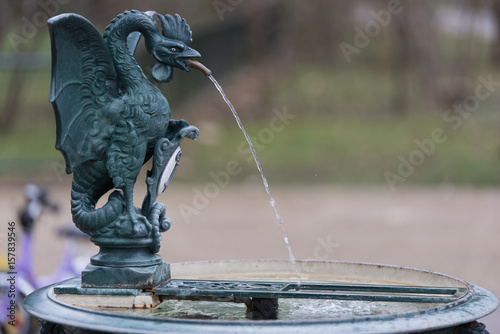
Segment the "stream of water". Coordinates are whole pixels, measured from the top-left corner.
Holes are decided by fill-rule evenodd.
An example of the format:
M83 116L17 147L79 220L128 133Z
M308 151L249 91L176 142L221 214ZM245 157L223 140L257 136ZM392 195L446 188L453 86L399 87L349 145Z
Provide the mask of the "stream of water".
M254 160L258 170L261 176L263 184L267 193L269 197L269 201L270 205L273 209L275 214L277 224L281 227L283 235L283 239L287 248L289 256L290 261L294 267L297 275L299 288L301 283L301 278L300 274L292 249L291 245L288 239L283 220L276 207L276 203L270 191L268 182L265 176L263 171L254 146L239 117L234 107L227 97L224 91L215 78L210 74L208 76L215 86L230 109L236 121L238 126L242 132L248 144L252 154Z

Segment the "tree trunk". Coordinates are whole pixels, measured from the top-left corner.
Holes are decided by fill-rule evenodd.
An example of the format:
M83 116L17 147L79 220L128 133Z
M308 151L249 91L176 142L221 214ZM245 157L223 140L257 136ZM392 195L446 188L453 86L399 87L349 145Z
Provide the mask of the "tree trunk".
M498 65L499 63L500 65L500 0L493 0L492 3L491 7L492 11L491 11L495 19L496 28L497 32L496 41L492 44L491 51L491 58L493 63Z

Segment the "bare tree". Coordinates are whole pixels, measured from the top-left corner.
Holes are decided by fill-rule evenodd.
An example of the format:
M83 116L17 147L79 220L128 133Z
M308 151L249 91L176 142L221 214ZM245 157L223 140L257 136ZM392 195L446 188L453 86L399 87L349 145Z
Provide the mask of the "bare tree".
M396 28L395 35L393 39L393 45L391 67L391 73L392 87L391 108L392 112L398 115L406 114L409 103L408 87L409 75L409 69L411 61L412 49L409 26L407 25L408 15L409 15L408 11L403 11L399 16L395 16L395 24Z
M491 7L493 15L494 15L497 33L497 38L493 44L492 47L491 51L491 55L492 61L496 64L500 64L500 0L492 0L491 3Z

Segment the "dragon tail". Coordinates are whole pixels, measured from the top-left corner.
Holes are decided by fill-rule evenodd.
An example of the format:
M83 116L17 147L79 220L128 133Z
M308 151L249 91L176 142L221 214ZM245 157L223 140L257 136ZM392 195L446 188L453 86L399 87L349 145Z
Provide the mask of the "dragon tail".
M71 196L71 209L75 225L81 230L91 236L95 236L104 233L109 228L111 223L116 220L123 211L125 206L122 191L115 191L110 195L109 200L102 208L96 209L97 201L109 190L114 188L110 178L103 177L105 166L102 162L92 162L83 164L76 169L74 173Z

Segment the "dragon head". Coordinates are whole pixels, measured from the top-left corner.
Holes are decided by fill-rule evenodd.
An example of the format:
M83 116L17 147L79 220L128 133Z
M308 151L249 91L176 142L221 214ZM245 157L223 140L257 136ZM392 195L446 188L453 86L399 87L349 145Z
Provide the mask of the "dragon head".
M159 82L169 82L173 76L173 66L188 72L191 71L187 61L192 58L201 57L200 53L189 47L192 41L192 33L189 26L184 19L177 14L174 16L168 15L161 15L155 12L146 12L151 16L157 16L161 24L162 29L162 33L154 38L151 43L147 43L148 50L158 62L152 69L152 75L155 80Z

